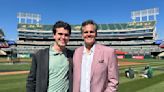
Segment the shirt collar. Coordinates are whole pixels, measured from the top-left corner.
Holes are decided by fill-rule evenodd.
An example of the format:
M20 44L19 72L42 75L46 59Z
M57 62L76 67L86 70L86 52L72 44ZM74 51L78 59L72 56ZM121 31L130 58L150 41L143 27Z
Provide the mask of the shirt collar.
M50 51L53 55L57 55L66 54L66 50L65 48L62 52L58 52L54 49L54 45L50 45Z
M91 47L91 48L89 53L93 53L94 52L95 44ZM84 48L83 53L87 53L86 47L84 45Z

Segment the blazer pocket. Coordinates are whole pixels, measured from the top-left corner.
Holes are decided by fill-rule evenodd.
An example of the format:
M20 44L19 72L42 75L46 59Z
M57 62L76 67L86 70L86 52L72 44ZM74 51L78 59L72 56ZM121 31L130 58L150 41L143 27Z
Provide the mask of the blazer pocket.
M100 60L97 62L101 63L104 63L104 60Z
M96 66L95 76L96 75L101 75L105 74L107 67L107 66L104 60L99 60Z

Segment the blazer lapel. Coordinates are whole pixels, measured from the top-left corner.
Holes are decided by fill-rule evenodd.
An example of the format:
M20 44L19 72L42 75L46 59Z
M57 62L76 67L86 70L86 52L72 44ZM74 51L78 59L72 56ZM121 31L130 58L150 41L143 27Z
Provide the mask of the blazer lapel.
M40 62L40 64L41 65L39 65L41 70L39 70L40 72L39 71L40 75L38 75L42 77L40 78L44 81L42 83L44 84L40 84L43 86L41 86L43 89L47 89L48 85L49 69L49 48L47 48L41 52L40 56L38 56L39 58L38 59L39 61L37 62ZM40 61L43 61L41 63ZM47 90L45 90L45 91L46 91Z
M79 54L79 63L78 61L79 69L78 67L79 71L78 69L79 73L79 82L81 79L81 70L82 58L83 54L84 46L80 49Z
M100 49L98 45L96 45L95 48L94 52L93 59L91 67L91 80L93 75L93 74L95 70L96 65L101 58L100 59L102 52L101 51L101 47Z

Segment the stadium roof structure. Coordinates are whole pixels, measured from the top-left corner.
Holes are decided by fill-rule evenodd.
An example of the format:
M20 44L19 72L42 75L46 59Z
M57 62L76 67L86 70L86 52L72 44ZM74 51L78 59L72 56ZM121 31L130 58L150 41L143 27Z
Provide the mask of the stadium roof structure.
M4 33L2 29L0 29L0 40L2 36L3 38L4 34Z
M160 48L164 48L164 40L159 46Z
M4 42L0 42L0 48L8 48L9 46L9 44L7 42L3 41Z
M98 24L99 31L100 30L123 30L132 29L147 28L151 28L155 27L156 21L146 21L144 22L136 22L120 23L104 24ZM52 30L53 25L49 25L33 24L24 24L20 23L19 25L18 23L17 29L24 30L39 30L48 31ZM71 25L72 29L72 30L76 31L80 31L81 26L79 25Z
M7 53L2 50L0 50L0 55L7 55Z
M8 42L3 38L5 36L3 31L4 30L0 29L0 48L8 48L9 46ZM0 52L1 53L3 53L3 51Z
M159 57L164 56L164 52L163 52L158 55Z

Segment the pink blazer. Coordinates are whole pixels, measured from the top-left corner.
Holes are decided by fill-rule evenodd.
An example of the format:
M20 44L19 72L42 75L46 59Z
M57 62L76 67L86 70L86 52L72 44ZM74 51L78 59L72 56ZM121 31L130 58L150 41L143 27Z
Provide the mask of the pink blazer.
M115 92L117 91L118 83L118 64L114 49L113 49L109 47L98 44L96 44L95 48L94 57L93 55L93 60L91 68L91 75L90 88L90 92ZM82 58L82 54L84 47L85 46L83 46L76 49L73 58L73 92L80 92L80 86L81 68Z

